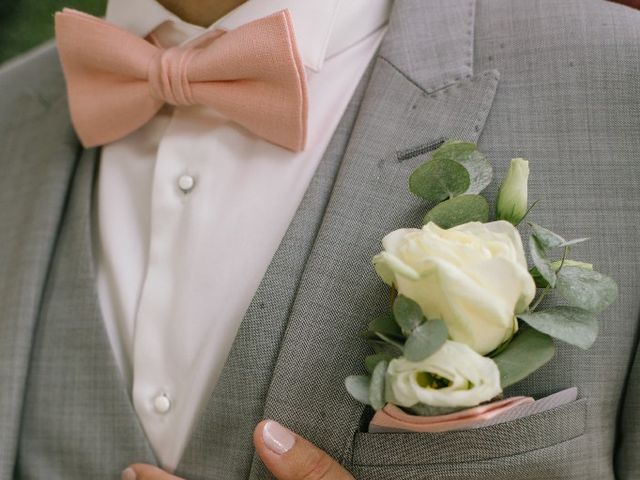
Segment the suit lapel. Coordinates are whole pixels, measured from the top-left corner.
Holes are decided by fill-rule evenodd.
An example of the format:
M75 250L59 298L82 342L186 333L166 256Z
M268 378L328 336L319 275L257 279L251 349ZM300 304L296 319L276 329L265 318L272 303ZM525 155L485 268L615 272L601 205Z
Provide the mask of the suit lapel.
M67 195L69 183L77 163L78 146L68 118L63 85L50 85L46 92L37 92L26 89L16 100L19 107L10 109L18 115L0 118L0 164L3 168L0 177L0 264L0 371L0 478L11 478L13 474L22 405L28 368L32 338L41 302L42 292Z
M363 419L364 408L349 397L343 385L345 376L363 371L362 360L369 351L358 335L372 318L388 309L388 291L374 273L370 260L380 249L380 241L385 234L400 227L417 226L428 207L408 192L408 176L417 166L428 158L426 152L437 139L450 137L476 141L480 135L497 87L498 75L494 70L473 75L472 67L474 2L470 0L397 0L386 37L381 48L343 159L326 212L300 282L265 403L264 417L275 419L314 442L334 457L348 465L352 438ZM266 478L265 466L255 457L250 478Z

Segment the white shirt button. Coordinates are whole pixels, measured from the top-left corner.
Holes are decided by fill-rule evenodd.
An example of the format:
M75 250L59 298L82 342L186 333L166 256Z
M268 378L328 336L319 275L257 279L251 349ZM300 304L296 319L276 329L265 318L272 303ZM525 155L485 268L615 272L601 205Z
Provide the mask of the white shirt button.
M178 186L183 193L188 193L193 189L195 185L195 178L189 175L183 175L179 178L178 182Z
M171 408L171 401L166 394L161 394L154 399L153 404L155 411L160 414L164 414L168 412Z

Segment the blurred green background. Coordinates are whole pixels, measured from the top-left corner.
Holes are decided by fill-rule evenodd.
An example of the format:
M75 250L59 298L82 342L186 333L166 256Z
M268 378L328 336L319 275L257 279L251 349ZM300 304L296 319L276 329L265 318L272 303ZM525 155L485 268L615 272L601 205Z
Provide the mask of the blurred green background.
M28 50L53 37L53 14L65 7L73 8L97 15L103 15L105 11L107 0L0 0L0 63Z

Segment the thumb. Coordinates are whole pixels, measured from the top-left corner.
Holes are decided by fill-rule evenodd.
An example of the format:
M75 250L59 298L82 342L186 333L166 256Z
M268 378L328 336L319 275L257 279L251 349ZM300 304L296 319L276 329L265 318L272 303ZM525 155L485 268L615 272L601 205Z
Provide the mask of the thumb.
M254 432L254 442L256 451L265 465L278 480L355 480L346 470L327 454L309 442L272 420L265 420L258 424Z
M126 468L122 473L121 480L183 480L178 477L172 475L154 466L145 464L135 464Z

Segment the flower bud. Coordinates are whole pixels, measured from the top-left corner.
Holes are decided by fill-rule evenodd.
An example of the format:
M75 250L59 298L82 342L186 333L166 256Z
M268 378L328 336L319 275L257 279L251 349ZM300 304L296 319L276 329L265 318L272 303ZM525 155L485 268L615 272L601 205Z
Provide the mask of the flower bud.
M500 188L498 196L496 208L498 220L505 220L515 225L519 224L526 214L528 210L528 182L529 170L528 161L522 158L516 158L511 160L509 171Z

